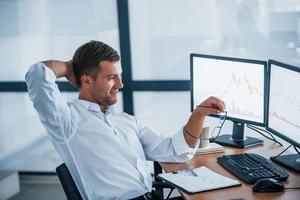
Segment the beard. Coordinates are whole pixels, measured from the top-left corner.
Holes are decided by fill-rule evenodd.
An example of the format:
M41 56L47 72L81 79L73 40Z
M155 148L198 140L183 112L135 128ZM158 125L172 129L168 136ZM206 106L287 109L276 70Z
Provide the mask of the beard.
M113 96L115 95L104 95L96 94L94 95L93 96L93 97L97 103L97 104L101 105L105 107L110 106L117 103L117 95Z
M115 97L106 96L103 98L103 102L105 106L110 106L117 103L117 96Z
M104 92L103 89L97 88L93 88L95 89L91 91L91 95L94 101L97 102L98 105L101 105L105 107L110 106L117 103L117 92L112 92L112 90L111 90L108 92Z

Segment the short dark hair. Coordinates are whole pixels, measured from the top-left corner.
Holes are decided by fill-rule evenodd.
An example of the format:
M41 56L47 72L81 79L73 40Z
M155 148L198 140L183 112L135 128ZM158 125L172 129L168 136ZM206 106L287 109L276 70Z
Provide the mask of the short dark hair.
M84 75L89 75L93 77L95 79L100 69L99 62L104 61L109 61L113 62L121 60L120 59L120 57L117 51L108 45L102 42L96 41L91 41L79 47L75 52L73 56L72 63L73 61L73 69L76 79L78 85L81 86L81 76Z

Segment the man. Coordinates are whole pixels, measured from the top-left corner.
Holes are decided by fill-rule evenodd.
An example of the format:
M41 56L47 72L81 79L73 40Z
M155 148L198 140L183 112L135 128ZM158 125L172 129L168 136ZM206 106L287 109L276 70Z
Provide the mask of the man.
M199 143L197 139L201 131L205 116L209 114L216 114L224 111L225 107L224 102L212 96L201 104L210 108L198 107L192 114L186 125L172 137L167 137L156 133L148 127L144 126L132 116L125 113L116 113L113 106L117 101L117 93L123 86L121 79L121 69L118 64L120 58L116 50L101 42L92 41L83 45L76 50L72 60L68 62L54 61L45 61L32 65L26 75L26 81L30 97L42 123L50 136L55 147L70 171L80 192L84 199L129 199L136 198L151 191L152 185L151 173L146 165L146 160L151 160L169 162L185 162L193 157ZM64 99L58 89L55 80L61 77L65 77L79 89L79 98L68 103Z

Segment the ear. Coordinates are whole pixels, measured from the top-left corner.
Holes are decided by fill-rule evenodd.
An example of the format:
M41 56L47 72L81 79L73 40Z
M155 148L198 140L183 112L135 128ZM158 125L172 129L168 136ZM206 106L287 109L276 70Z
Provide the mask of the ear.
M81 84L83 88L91 88L93 85L94 80L93 79L91 76L87 75L82 75L81 78Z

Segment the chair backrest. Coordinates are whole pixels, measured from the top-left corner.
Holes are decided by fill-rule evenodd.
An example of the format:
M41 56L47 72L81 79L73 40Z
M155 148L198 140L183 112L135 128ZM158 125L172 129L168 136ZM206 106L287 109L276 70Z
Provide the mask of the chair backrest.
M68 200L82 200L82 198L76 185L65 163L62 164L56 168L56 172L59 179L63 187L65 193ZM163 182L155 176L156 181L154 183L153 181L153 186L156 190L158 195L159 195L160 199L164 199L163 196L163 188L167 188L174 189L174 186L172 186L167 183ZM155 174L158 174L162 172L162 170L158 162L154 162L155 164Z
M62 164L56 168L56 172L59 179L63 187L63 188L68 200L82 200L82 198L76 185L65 163Z

